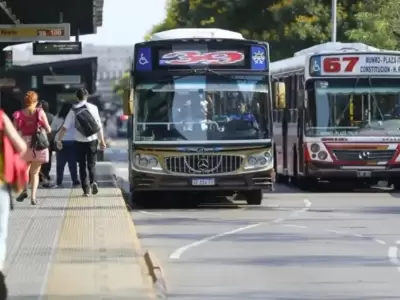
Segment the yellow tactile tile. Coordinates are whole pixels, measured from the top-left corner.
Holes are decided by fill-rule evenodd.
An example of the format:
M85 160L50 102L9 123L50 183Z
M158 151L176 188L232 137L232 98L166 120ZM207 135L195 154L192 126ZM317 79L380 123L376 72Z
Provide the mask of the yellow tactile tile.
M115 299L129 297L133 299L146 299L147 292L145 287L148 286L144 275L137 257L138 243L134 226L126 209L124 201L119 190L115 188L102 189L98 196L92 197L81 197L81 190L74 190L69 201L63 225L60 231L59 239L53 261L50 267L47 284L46 299L96 299Z

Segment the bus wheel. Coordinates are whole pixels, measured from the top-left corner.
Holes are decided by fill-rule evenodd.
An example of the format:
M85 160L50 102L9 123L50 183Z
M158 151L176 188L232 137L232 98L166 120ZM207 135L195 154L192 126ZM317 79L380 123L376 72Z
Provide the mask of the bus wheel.
M396 180L397 181L393 181L393 186L394 190L398 192L399 190L400 192L400 181Z
M250 191L246 192L246 200L248 205L261 205L263 196L262 191L263 190L252 190L254 191Z

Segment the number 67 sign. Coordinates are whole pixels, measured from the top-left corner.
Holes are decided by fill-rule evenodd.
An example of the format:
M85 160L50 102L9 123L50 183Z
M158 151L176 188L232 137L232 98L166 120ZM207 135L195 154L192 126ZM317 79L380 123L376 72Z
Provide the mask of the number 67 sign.
M355 67L359 61L360 58L356 56L330 56L328 57L324 57L322 61L322 69L323 73L337 74L338 73L350 73L354 71Z

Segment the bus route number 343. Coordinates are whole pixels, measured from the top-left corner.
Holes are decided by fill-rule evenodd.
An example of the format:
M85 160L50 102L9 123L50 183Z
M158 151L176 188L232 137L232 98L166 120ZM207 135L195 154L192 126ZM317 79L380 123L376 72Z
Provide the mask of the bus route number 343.
M353 71L355 67L359 60L359 57L349 56L348 57L344 56L342 57L327 57L323 59L323 71L327 73L340 73L342 72L349 73Z

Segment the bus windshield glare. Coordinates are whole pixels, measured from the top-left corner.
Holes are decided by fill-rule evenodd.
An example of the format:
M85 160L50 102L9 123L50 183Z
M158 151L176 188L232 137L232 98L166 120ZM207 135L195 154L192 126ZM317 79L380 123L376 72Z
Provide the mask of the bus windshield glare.
M362 136L400 136L400 82L386 79L377 81L372 79L353 79L345 81L335 79L331 80L315 81L313 88L310 92L308 107L306 111L306 136L313 136L352 135Z
M134 137L135 141L207 141L230 140L236 141L241 140L257 140L269 138L267 117L268 113L268 91L267 78L263 76L244 76L207 74L203 75L171 76L153 82L139 83L135 88L135 132Z

